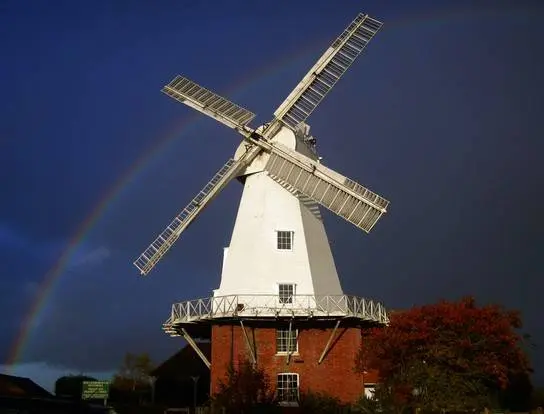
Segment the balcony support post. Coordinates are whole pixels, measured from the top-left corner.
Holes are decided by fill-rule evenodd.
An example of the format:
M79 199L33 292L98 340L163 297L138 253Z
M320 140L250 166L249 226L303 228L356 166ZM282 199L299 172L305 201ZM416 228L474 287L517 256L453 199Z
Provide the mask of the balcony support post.
M257 362L254 350L254 348L251 344L249 337L243 323L243 319L240 319L240 323L242 331L244 335L245 341L249 351L252 363L255 366Z
M286 364L289 365L292 352L291 349L292 330L292 326L293 318L289 321L288 338L287 354L286 359Z
M211 368L211 364L210 362L200 349L196 343L192 338L187 332L185 328L181 328L181 331L184 338L189 344L201 359L207 367L209 369Z
M318 361L318 364L322 364L321 363L328 352L330 348L332 341L339 326L341 320L339 319L338 319L333 330L330 335L325 347Z

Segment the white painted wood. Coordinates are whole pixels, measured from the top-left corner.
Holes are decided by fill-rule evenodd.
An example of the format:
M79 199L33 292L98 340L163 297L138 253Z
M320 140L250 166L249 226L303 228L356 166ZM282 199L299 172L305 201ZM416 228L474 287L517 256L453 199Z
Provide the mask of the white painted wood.
M244 187L229 247L224 250L223 266L220 285L214 292L215 297L229 295L277 295L279 283L295 283L297 295L342 295L343 293L326 233L317 205L309 200L302 201L270 178L262 169L264 163L262 157L258 157L246 170ZM297 139L291 130L283 127L272 140L292 149L314 156L304 143ZM293 250L277 250L277 230L294 231Z

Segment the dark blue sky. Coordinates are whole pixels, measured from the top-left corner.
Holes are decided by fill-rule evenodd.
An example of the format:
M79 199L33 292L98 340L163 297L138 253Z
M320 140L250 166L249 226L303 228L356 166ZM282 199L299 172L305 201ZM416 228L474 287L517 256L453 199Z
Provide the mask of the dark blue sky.
M36 322L14 372L32 376L48 387L61 372L109 372L117 368L125 351L150 351L157 361L170 355L181 343L164 335L160 329L172 302L207 296L218 286L223 246L228 244L241 187L234 182L187 232L149 278L141 279L131 262L234 152L240 136L158 92L178 72L258 113L257 122L265 122L318 57L360 10L384 21L384 28L309 120L325 163L391 200L390 212L368 236L329 213L323 214L345 292L380 300L393 309L471 294L482 302L497 302L522 311L526 329L538 344L544 344L540 305L543 288L541 259L544 203L542 166L544 122L544 6L540 1L299 1L295 2L251 1L208 2L190 1L89 1L25 2L0 0L0 195L0 361L4 361L45 275L68 247L71 238L109 192L142 159L148 158L109 202L75 250ZM533 353L538 379L544 379L544 354L541 347ZM147 156L153 148L168 141L155 156Z

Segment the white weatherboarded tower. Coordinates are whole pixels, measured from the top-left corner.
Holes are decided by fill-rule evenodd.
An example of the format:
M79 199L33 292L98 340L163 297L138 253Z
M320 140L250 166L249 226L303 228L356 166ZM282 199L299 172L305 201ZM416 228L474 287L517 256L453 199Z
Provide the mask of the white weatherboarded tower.
M213 365L225 355L215 350L225 338L219 327L239 325L252 363L268 358L258 346L246 332L246 326L253 324L254 330L269 322L277 331L278 355L282 354L282 340L291 345L286 345L287 365L292 355L299 352L298 343L293 349L291 340L299 341L300 330L296 321L322 321L322 327L333 321L335 329L328 329L329 340L321 344L316 339L309 342L323 348L317 363L321 364L333 345L333 337L342 320L356 333L361 323L387 324L387 315L382 305L359 297L345 295L341 286L318 206L324 207L368 233L387 210L389 201L322 164L316 152L316 143L305 121L379 30L381 23L365 14L359 14L326 51L274 113L271 121L255 129L249 126L254 114L182 76L177 76L162 89L164 93L237 131L244 137L234 155L214 176L211 180L137 259L134 263L143 275L147 275L183 232L231 180L238 178L244 186L230 245L224 249L221 282L211 297L173 304L171 315L164 325L165 331L173 336L182 335L193 347L208 367L213 366L208 357L201 352L192 337L212 338ZM280 373L278 377L278 390L286 384L299 384L298 373ZM212 385L221 376L212 370ZM280 335L284 323L288 323L287 334ZM333 370L342 364L330 365ZM233 341L230 346L231 352L235 347Z
M244 188L230 244L224 251L223 268L220 287L214 292L214 296L220 296L241 294L246 295L278 295L280 285L293 285L293 294L306 295L342 295L342 291L330 247L317 204L307 197L296 196L270 177L265 170L265 162L268 157L264 156L254 160L250 166L243 172L245 181ZM315 158L300 134L298 139L290 129L284 128L270 141Z

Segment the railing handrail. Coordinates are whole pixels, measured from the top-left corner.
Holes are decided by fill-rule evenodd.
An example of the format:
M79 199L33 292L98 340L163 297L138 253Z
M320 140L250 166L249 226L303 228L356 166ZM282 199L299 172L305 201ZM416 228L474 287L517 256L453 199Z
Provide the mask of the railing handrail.
M201 300L205 300L221 298L230 297L245 297L243 296L252 297L278 297L278 294L273 294L263 293L265 294L258 293L252 294L254 293L243 293L239 294L226 295L212 296L202 297L186 301L175 302L175 304L178 303L195 302ZM293 297L323 297L321 298L330 297L354 297L354 298L370 300L360 296L347 294L329 294L325 295L307 294L294 294Z
M240 294L236 295L228 295L214 296L186 301L173 304L170 318L164 324L165 328L171 329L175 325L181 323L237 316L255 317L292 316L334 316L355 317L383 324L388 324L387 312L381 303L353 295L315 295L305 294L292 296L289 303L281 302L278 295L262 294Z

